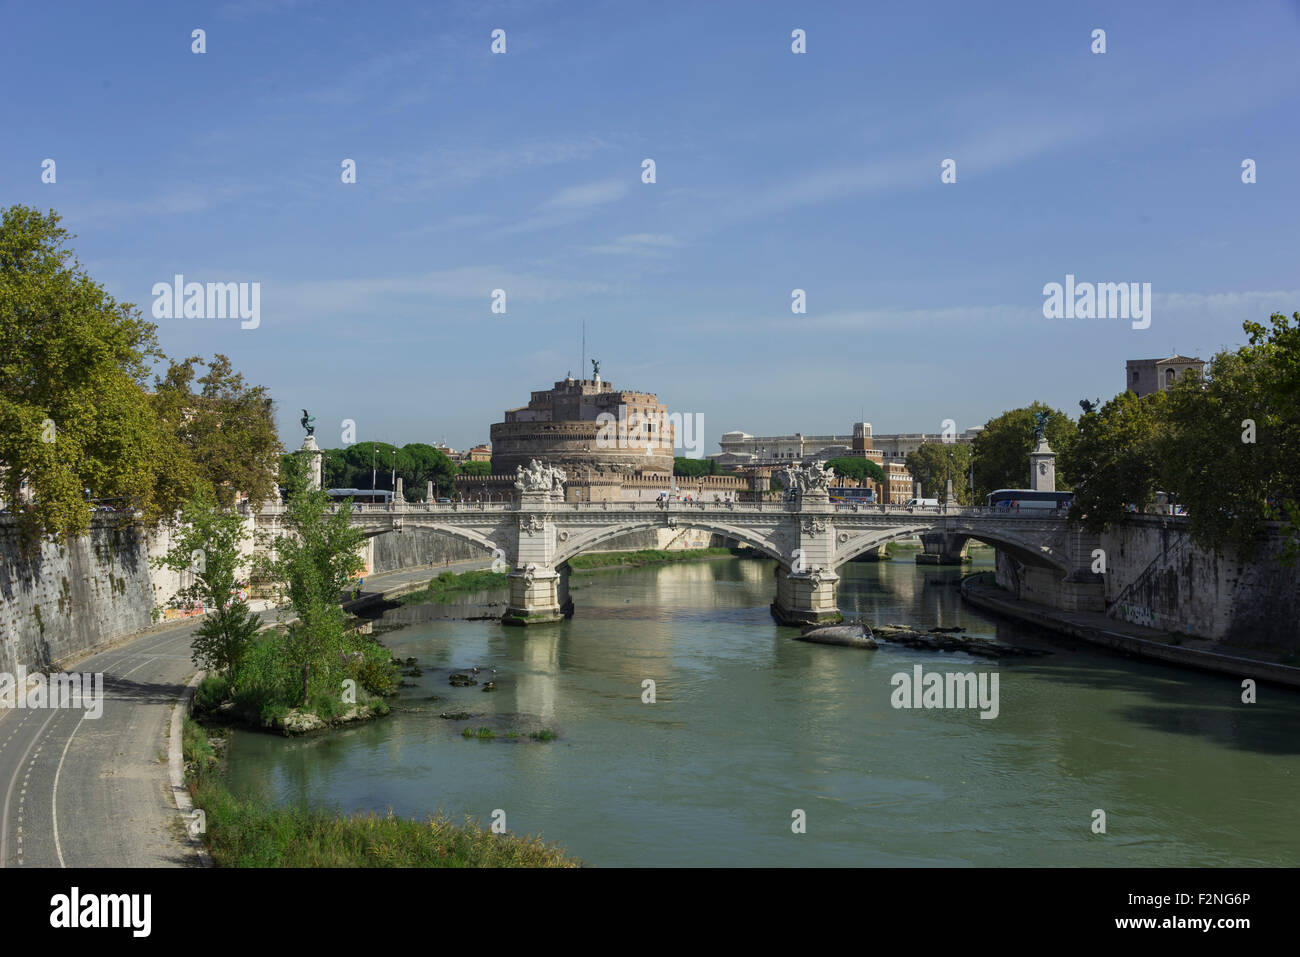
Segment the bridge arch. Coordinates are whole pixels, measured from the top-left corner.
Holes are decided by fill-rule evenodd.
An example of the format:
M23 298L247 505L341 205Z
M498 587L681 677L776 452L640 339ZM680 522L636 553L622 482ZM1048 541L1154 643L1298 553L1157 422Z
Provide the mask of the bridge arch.
M507 541L499 542L473 529L448 524L420 521L418 522L406 522L399 526L376 530L371 537L390 534L403 535L415 532L431 532L443 534L475 545L487 551L489 558L498 548L508 556L511 551L511 543Z
M848 532L848 539L837 544L834 561L835 569L864 553L891 542L925 533L944 533L956 537L974 539L1010 554L1027 564L1050 568L1067 575L1072 569L1070 555L1056 543L1028 537L1003 528L991 529L984 523L940 521L923 521L908 525L866 530L855 533Z
M663 517L648 517L644 520L625 522L592 530L585 533L575 534L561 525L561 529L571 533L568 540L557 542L553 563L557 566L612 539L620 537L634 531L665 527ZM740 541L785 565L789 565L789 559L784 555L782 546L750 529L730 525L725 523L673 513L676 522L673 528L705 531Z

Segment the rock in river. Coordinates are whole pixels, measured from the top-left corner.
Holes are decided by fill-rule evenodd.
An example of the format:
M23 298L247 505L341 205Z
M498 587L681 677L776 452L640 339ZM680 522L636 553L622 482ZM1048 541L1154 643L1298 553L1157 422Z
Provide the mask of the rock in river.
M847 624L843 625L806 626L801 633L798 640L818 643L872 649L876 648L877 644L869 629L864 624Z

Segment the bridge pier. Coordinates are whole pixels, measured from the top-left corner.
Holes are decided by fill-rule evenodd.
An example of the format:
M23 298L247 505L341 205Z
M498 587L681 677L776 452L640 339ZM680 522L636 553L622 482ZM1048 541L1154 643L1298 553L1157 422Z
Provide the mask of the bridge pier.
M573 607L568 588L569 569L567 562L557 570L531 563L525 567L514 569L509 575L510 597L507 609L501 620L503 624L520 626L559 621L572 615Z
M951 565L959 565L969 560L969 537L945 531L930 531L919 533L924 550L916 556L916 564Z
M844 620L836 602L836 588L839 578L834 574L819 570L802 574L794 573L778 565L776 570L777 584L777 597L770 607L771 614L780 624L795 626L814 624L836 623Z
M797 511L794 517L794 534L789 567L782 563L777 566L777 596L771 607L772 616L781 624L794 625L833 623L844 620L836 602L836 589L840 577L835 573L835 512L825 486L810 485L797 490Z

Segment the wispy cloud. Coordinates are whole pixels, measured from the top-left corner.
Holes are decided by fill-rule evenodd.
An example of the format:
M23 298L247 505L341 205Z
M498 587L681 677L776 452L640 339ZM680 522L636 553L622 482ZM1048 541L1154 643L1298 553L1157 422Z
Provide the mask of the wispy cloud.
M301 318L325 315L349 315L375 321L391 308L423 303L432 311L449 300L480 303L484 314L488 315L493 289L504 289L508 304L515 302L548 302L608 291L609 287L600 282L578 281L493 266L472 266L427 273L415 276L375 277L263 284L264 308L278 309L284 316Z
M607 206L625 196L629 188L627 180L611 178L565 188L556 193L535 207L532 215L519 222L503 227L496 232L501 235L508 235L558 227L582 219L601 207Z
M682 243L673 236L666 234L638 233L621 236L607 243L580 247L585 251L593 253L632 256L664 256L674 249L681 247Z

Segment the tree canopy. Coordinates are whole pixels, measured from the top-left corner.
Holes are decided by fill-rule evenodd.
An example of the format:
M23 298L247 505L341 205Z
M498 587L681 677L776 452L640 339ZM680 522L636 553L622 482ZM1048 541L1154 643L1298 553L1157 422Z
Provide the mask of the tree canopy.
M905 463L914 481L919 482L927 497L935 497L946 502L947 479L952 476L955 503L962 505L972 505L972 495L969 484L971 453L969 445L962 443L947 443L941 442L925 442L906 456Z
M832 458L825 463L826 467L831 468L837 477L843 477L862 482L870 480L880 484L885 482L885 473L882 467L870 459L846 456L842 457Z
M1271 315L1269 324L1244 322L1249 345L1215 354L1202 375L1183 374L1170 389L1140 398L1126 391L1080 419L1077 440L1061 463L1078 484L1072 516L1097 528L1121 516L1129 503L1140 508L1150 503L1159 489L1187 508L1190 534L1204 549L1229 549L1250 558L1266 532L1268 520L1284 521L1291 532L1284 557L1295 560L1300 508L1300 317L1299 313Z
M164 427L143 386L152 360L161 357L152 325L142 320L133 305L118 302L88 276L65 245L69 237L58 214L16 205L5 210L0 225L0 464L3 468L3 496L13 509L25 479L34 497L20 516L27 536L42 532L75 536L88 528L87 496L121 500L153 520L175 511L187 497L194 478L193 466L175 434Z
M1029 406L1008 411L989 421L973 442L971 451L974 461L976 495L981 498L993 491L1004 488L1027 488L1029 480L1029 455L1033 448L1034 412L1047 412L1049 417L1045 433L1049 444L1058 455L1058 461L1067 460L1076 435L1075 423L1066 414L1036 401ZM1071 488L1071 474L1058 467L1057 487L1065 491Z

